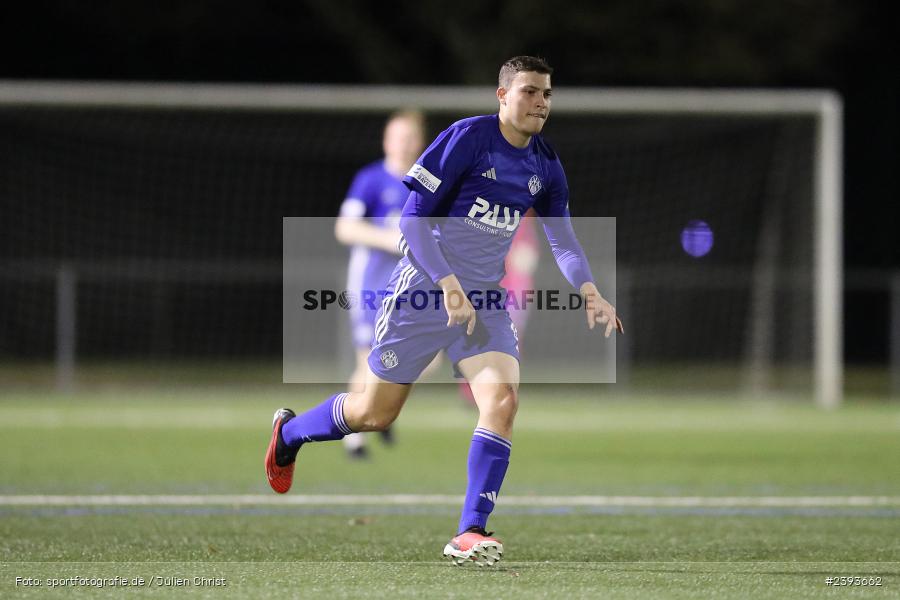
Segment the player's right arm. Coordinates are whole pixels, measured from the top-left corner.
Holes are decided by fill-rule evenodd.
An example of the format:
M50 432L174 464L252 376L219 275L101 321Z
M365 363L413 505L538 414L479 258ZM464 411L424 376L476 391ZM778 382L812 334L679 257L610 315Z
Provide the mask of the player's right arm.
M474 155L467 128L454 126L440 134L417 161L403 180L410 192L400 220L400 228L403 235L402 244L431 279L443 291L445 308L448 314L447 327L466 323L468 335L473 332L476 320L475 310L442 253L433 234L428 217L435 215L446 216L447 201L453 201L448 196L458 180L468 171Z
M449 266L434 237L427 216L418 214L427 210L421 207L425 199L417 192L411 191L400 220L400 227L405 244L418 265L422 267L435 284L443 291L445 309L448 315L447 327L466 323L468 335L474 331L476 319L475 309L466 295L458 279Z

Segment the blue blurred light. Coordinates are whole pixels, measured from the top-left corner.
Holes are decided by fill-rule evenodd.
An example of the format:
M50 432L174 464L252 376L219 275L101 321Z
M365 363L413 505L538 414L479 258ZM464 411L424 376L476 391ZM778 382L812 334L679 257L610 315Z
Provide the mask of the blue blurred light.
M707 254L712 248L714 239L713 232L707 223L701 220L690 220L681 233L681 245L685 252L693 257L698 258Z

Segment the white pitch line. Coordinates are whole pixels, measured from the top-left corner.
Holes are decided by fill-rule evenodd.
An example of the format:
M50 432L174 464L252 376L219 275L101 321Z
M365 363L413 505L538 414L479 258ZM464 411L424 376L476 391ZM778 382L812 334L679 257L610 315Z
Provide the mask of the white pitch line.
M252 495L0 495L0 506L256 506L263 505L286 506L306 505L385 506L435 505L460 505L464 500L463 496L406 494L382 495L296 495L284 496ZM499 496L498 504L511 506L570 507L669 507L692 508L764 507L799 508L812 507L873 507L900 506L900 496L739 496L717 497L695 496L682 497L660 496L520 496Z

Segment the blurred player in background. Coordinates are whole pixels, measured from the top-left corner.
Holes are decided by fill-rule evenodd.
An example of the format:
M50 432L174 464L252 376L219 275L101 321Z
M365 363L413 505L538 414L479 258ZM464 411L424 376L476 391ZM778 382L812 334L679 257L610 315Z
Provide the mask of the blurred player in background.
M484 304L476 311L465 290L496 290L503 276L504 260L521 217L532 206L540 218L560 271L583 296L588 326L605 325L605 336L623 329L613 306L601 296L569 218L567 180L555 151L539 136L551 108L551 68L541 59L521 55L505 62L500 70L497 97L500 113L463 119L440 134L403 179L410 191L401 220L403 257L393 271L386 298L379 311L364 391L336 394L299 416L289 409L276 410L265 463L268 480L274 491L285 494L291 488L297 453L304 443L340 439L352 432L384 430L395 420L420 374L441 350L445 350L455 369L469 381L480 415L469 446L467 490L457 533L446 545L443 554L457 564L494 565L503 553L502 543L485 530L509 464L513 423L518 406L519 361L517 340L508 311ZM416 310L409 299L419 291L428 296L439 290L440 310Z
M409 192L401 180L425 147L425 120L421 111L403 110L392 114L386 122L382 141L384 158L365 166L357 172L342 204L335 228L335 235L339 242L352 247L348 269L346 289L357 300L351 304L350 316L356 359L348 387L351 392L362 392L367 370L366 361L372 345L377 308L381 303L382 295L378 295L375 304L361 301L362 292L377 293L384 291L400 255L398 244L401 236L399 226L400 215ZM363 433L353 433L344 437L344 446L351 458L365 458L367 454ZM383 440L389 444L394 441L390 427L380 431Z

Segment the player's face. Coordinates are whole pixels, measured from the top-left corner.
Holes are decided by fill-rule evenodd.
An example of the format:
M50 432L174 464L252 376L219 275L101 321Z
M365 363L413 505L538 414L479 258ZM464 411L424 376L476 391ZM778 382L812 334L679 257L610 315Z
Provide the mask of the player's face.
M390 161L408 167L412 166L424 149L424 133L416 122L407 118L395 118L387 125L384 132L383 147L386 158Z
M523 135L528 136L540 133L549 115L551 104L551 92L550 75L526 71L517 73L509 85L508 89L500 88L497 93L501 103L501 115L505 115L507 122L518 132Z

